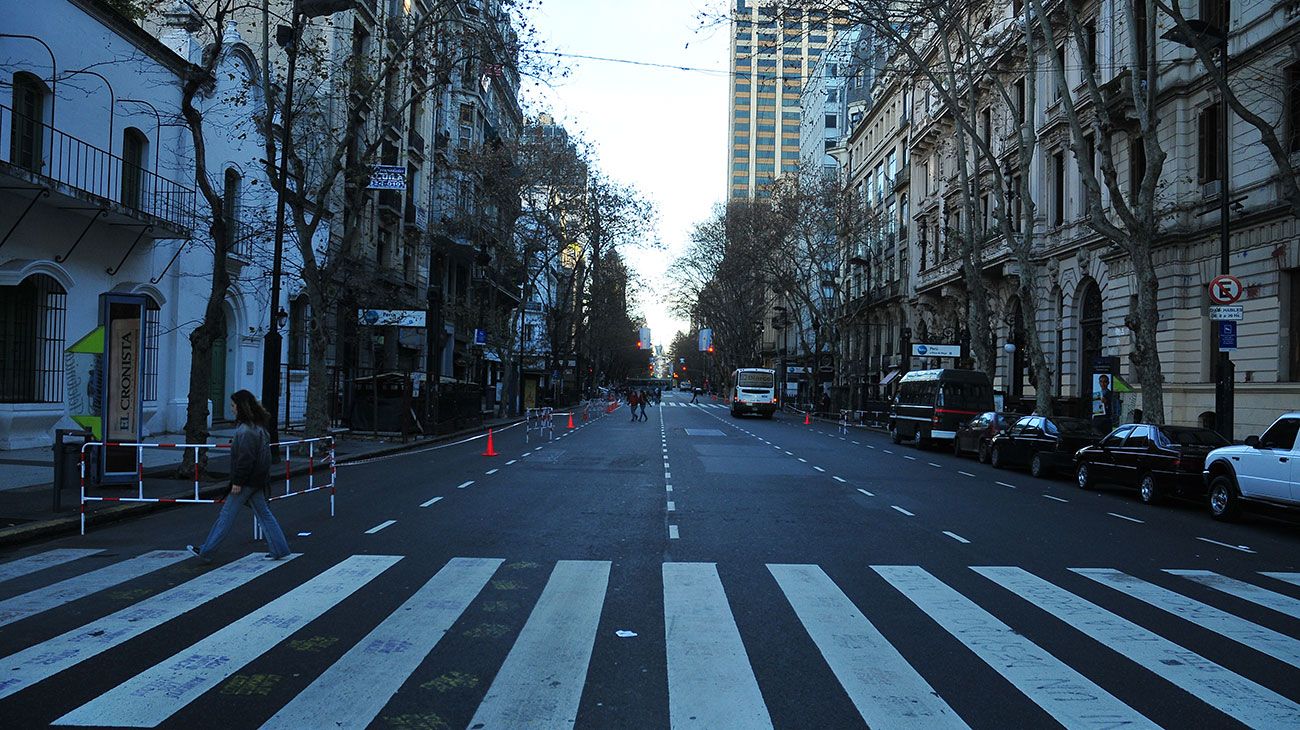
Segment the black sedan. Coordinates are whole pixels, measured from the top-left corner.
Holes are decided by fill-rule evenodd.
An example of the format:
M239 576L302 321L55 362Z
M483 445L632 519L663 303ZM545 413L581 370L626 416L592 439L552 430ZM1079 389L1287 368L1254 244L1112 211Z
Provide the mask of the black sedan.
M1017 421L1023 415L990 411L981 414L963 424L957 429L954 441L954 455L959 456L969 453L975 453L981 463L988 463L990 456L989 446L992 438Z
M1204 428L1139 424L1126 424L1115 429L1097 444L1079 451L1076 457L1075 474L1077 486L1087 489L1098 483L1110 483L1136 488L1140 501L1150 504L1159 501L1163 495L1170 494L1187 497L1202 497L1205 493L1202 471L1206 455L1213 449L1229 445L1228 441L1214 431Z
M990 460L993 466L1000 468L1016 465L1028 465L1034 477L1047 476L1055 470L1072 466L1075 452L1084 447L1097 443L1102 436L1088 419L1061 417L1027 416L1019 420L1009 428L993 438L990 443Z

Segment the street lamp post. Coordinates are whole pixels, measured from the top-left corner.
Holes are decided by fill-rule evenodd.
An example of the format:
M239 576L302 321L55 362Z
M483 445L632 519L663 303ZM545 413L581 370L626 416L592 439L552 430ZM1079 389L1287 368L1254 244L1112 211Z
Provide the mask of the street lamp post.
M1216 154L1220 167L1219 211L1220 273L1226 275L1230 273L1230 240L1229 219L1231 204L1229 192L1230 180L1229 141L1231 117L1227 97L1221 90L1219 101L1219 132L1216 143ZM1228 43L1231 18L1231 0L1224 0L1222 12L1222 27L1200 19L1187 19L1164 33L1162 37L1195 50L1203 47L1200 41L1211 40L1215 42L1224 85L1228 83L1229 63ZM1215 408L1218 432L1229 440L1233 439L1235 404L1235 368L1229 352L1221 349L1219 353L1215 393Z

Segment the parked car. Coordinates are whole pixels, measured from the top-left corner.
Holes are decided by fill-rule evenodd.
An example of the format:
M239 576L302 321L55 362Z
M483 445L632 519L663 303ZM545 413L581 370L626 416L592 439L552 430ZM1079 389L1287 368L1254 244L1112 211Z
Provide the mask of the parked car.
M1283 413L1261 436L1248 436L1244 444L1228 446L1211 451L1206 457L1203 475L1208 488L1210 513L1217 519L1229 520L1238 515L1244 503L1256 503L1287 507L1300 507L1300 446L1297 442L1297 434L1300 430L1300 412Z
M1021 418L1021 414L987 411L958 426L954 439L954 454L959 457L967 453L975 453L981 463L988 463L990 457L989 448L991 439Z
M982 371L954 369L937 369L909 372L900 379L898 393L891 412L890 425L891 438L895 444L914 437L917 447L925 448L933 440L954 438L956 429L975 415L993 409L993 392L988 376Z
M1127 424L1117 427L1097 444L1082 449L1075 455L1075 476L1078 487L1088 489L1099 483L1111 483L1137 488L1140 501L1150 504L1157 502L1165 493L1187 497L1199 497L1205 495L1205 484L1202 474L1206 456L1214 449L1230 444L1215 431L1206 428L1139 424Z
M1072 467L1074 454L1080 449L1096 443L1102 436L1089 420L1066 417L1027 416L1018 420L1009 428L995 436L990 443L990 462L994 466L1000 468L1016 465L1028 465L1032 475L1036 477L1046 476L1059 469Z

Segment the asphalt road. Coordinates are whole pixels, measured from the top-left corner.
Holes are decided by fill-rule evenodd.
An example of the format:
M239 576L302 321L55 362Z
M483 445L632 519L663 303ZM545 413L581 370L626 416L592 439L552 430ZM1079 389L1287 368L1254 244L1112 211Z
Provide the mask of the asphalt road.
M1300 527L1256 518L1237 524L1213 523L1200 505L1143 506L1127 491L1080 491L1067 480L1041 480L934 451L891 445L883 435L790 418L733 420L719 402L693 406L674 393L642 423L629 422L627 408L569 432L559 417L554 441L516 427L496 435L497 458L484 458L482 439L340 468L336 517L320 492L274 503L297 556L284 562L265 561L246 521L210 567L174 551L201 540L216 513L211 506L190 506L0 554L0 722L5 728L57 725L152 727L606 728L1049 727L1299 727L1300 717Z

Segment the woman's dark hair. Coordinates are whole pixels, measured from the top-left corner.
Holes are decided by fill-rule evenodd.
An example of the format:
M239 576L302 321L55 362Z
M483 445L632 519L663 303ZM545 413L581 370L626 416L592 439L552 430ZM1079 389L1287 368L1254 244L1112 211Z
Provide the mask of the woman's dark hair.
M234 404L237 423L248 423L266 428L270 422L270 415L251 392L242 388L231 395L231 400Z

